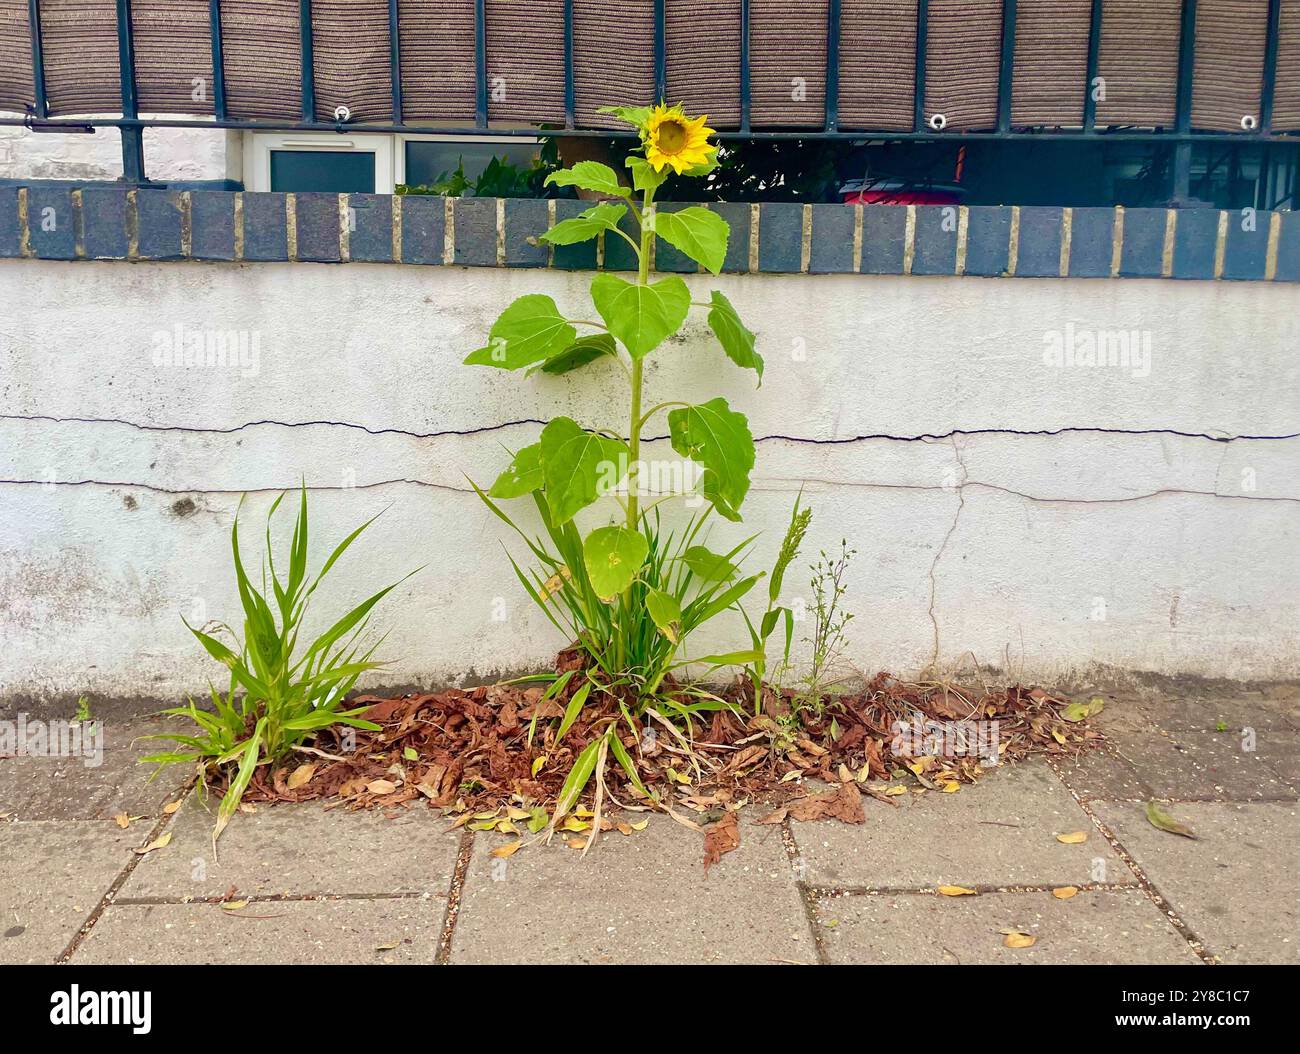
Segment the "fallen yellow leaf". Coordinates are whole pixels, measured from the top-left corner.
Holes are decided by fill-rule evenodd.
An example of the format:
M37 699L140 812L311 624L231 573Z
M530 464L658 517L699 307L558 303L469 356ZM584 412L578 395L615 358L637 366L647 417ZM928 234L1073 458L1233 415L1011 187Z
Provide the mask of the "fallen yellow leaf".
M395 783L386 779L377 779L367 783L366 788L370 793L378 795L386 795L395 792L397 788Z
M128 829L130 822L130 817L124 813L114 815L114 820L118 827L122 829Z
M522 838L504 845L500 846L493 849L490 854L493 858L506 858L512 855L522 847L523 843Z
M937 892L945 896L977 895L977 891L970 888L953 885L942 885L937 888Z
M286 780L287 789L294 790L308 783L314 775L316 768L316 763L308 762L296 767Z
M625 822L621 822L617 824L617 830L625 836L630 836L633 832L632 826Z
M163 811L164 815L169 815L173 814L180 809L182 802L180 799L169 803L164 806Z
M1003 933L1005 934L1003 943L1005 947L1016 949L1028 948L1032 946L1037 942L1034 936L1015 930L1004 930Z
M530 811L514 806L507 806L507 816L509 820L518 821L528 820L530 816Z
M633 830L638 832L643 831L648 827L649 820L648 818L637 822L630 823L629 825Z
M1053 889L1052 894L1056 899L1065 900L1074 897L1079 891L1075 886L1066 886Z
M566 817L561 827L562 830L573 832L581 832L590 829L591 824L582 820L578 819L576 815L571 815Z
M172 839L172 832L166 832L157 839L143 847L136 848L134 852L139 855L144 855L149 853L166 847Z
M895 796L902 795L907 793L907 788L900 785L888 787L884 792L886 796Z
M949 780L941 785L941 790L945 793L954 793L960 790L960 784L954 780Z
M245 899L240 900L234 900L221 903L221 908L227 911L235 911L240 910L248 906L249 901Z
M1056 840L1063 844L1081 844L1087 841L1087 833L1083 831L1078 831L1069 833L1056 835Z
M583 849L586 843L584 839L573 837L566 840L565 844L572 849Z
M547 761L547 755L543 754L538 757L532 762L531 771L531 775L535 778Z

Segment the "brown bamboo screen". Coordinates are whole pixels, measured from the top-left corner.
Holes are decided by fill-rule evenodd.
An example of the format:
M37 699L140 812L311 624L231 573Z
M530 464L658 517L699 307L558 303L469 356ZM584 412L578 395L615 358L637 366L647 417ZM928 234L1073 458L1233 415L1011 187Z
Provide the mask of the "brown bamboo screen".
M214 107L212 60L208 3L204 0L134 0L131 6L138 104L141 112L184 114L212 114Z
M34 106L35 98L31 53L31 40L27 0L0 0L0 109L23 113L29 105Z
M295 119L301 117L301 63L299 6L296 0L221 0L221 15L228 114L236 118Z
M1300 129L1300 0L1284 0L1280 12L1278 53L1273 106L1273 123L1276 128L1290 130Z
M688 112L708 114L710 128L733 129L740 125L740 62L741 0L665 0L666 60L666 93L668 101L683 104Z
M488 0L486 7L486 44L490 119L515 124L549 123L559 125L565 121L564 94L565 77L564 52L564 0Z
M408 120L447 121L472 121L475 115L476 79L474 14L474 0L401 0L399 7L400 46L402 57L401 79L405 115Z
M1267 32L1267 3L1259 0L1200 0L1197 7L1192 108L1192 125L1199 129L1226 131L1240 130L1243 115L1258 119Z
M1082 126L1087 74L1088 45L1091 23L1091 0L1018 0L1012 86L1012 125L1043 125L1077 127Z
M577 124L594 128L626 128L613 117L597 113L600 106L643 105L651 101L655 88L654 49L654 0L622 0L612 18L609 0L573 0L574 38L574 75Z
M826 46L827 0L805 0L799 3L789 3L782 0L751 0L751 83L752 103L751 122L754 127L819 127L823 124L826 78Z
M1097 73L1103 86L1095 111L1099 127L1172 128L1176 116L1182 0L1104 0ZM840 0L839 129L853 131L906 131L913 125L918 0ZM821 129L826 118L828 0L750 0L750 122L755 129ZM485 0L487 118L500 123L561 125L565 120L564 0ZM403 116L408 122L459 125L475 121L479 91L474 0L398 0ZM1083 119L1092 0L1018 0L1010 113L1012 126L1079 127ZM997 126L1003 0L929 0L923 116L944 113L949 130L986 131ZM227 110L232 119L290 121L302 118L300 0L220 0ZM654 0L573 0L573 84L577 127L615 128L617 121L596 111L602 104L646 104L655 96ZM312 0L315 110L323 121L344 104L355 122L392 120L391 47L388 0ZM1191 120L1193 130L1239 132L1243 116L1261 117L1268 0L1198 0ZM741 120L741 0L665 0L665 94L722 129L737 129ZM141 113L212 114L214 101L208 0L132 0L138 102ZM116 0L40 0L48 107L53 115L121 112ZM35 102L27 0L0 0L0 110L21 113ZM1273 124L1278 131L1300 131L1300 0L1281 0Z
M917 19L916 0L843 0L839 83L840 127L846 129L910 130L913 122Z
M942 112L949 128L955 130L972 130L990 128L995 124L997 116L1002 14L1000 0L930 0L925 95L925 116Z
M115 0L43 0L40 6L42 27L45 81L50 112L66 114L114 113L121 111L120 68Z

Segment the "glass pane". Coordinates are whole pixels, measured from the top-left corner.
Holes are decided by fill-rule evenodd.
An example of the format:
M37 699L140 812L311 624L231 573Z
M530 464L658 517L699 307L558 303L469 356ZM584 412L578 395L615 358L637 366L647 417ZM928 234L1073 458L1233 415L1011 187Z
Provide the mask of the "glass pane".
M375 154L369 151L358 152L298 150L271 150L271 191L287 192L375 193Z
M471 181L476 180L493 157L503 158L517 167L527 168L538 155L539 147L535 142L515 143L507 141L496 143L429 141L407 141L405 152L405 183L414 187L432 184L449 175L463 162L465 175Z

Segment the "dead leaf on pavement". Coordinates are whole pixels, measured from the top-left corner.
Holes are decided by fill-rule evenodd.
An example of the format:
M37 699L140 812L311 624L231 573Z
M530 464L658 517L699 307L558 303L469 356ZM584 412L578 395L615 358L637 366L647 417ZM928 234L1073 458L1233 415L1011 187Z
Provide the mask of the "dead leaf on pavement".
M238 911L248 906L249 901L245 899L235 900L222 902L220 906L223 910L230 911Z
M1156 802L1147 802L1145 810L1146 816L1151 825L1163 831L1191 839L1197 841L1197 837L1192 830L1166 812Z
M167 832L145 846L136 848L134 852L139 855L145 855L149 853L166 847L172 839L172 832Z
M1075 896L1079 891L1077 887L1073 886L1065 886L1052 889L1052 894L1056 899L1063 900L1069 899Z
M504 845L498 846L491 851L490 855L495 858L508 858L520 849L523 844L522 838Z
M1069 833L1056 835L1056 840L1063 844L1081 844L1087 841L1088 834L1084 831L1078 831Z
M863 824L866 818L862 803L862 796L855 782L850 781L843 784L835 791L800 798L759 820L760 824L778 824L788 816L793 820L810 821L828 818L838 819L849 824Z
M722 855L738 848L740 844L737 812L727 812L721 819L706 830L704 840L704 866L706 875L710 866L720 862Z
M942 885L937 888L937 892L945 896L977 895L977 891L973 889L965 887L953 885Z
M1019 949L1031 947L1037 942L1035 937L1021 931L1013 929L1005 929L998 931L1004 934L1004 947Z
M385 779L377 779L366 783L366 789L371 793L377 795L387 795L395 792L397 788L396 784L389 780Z
M170 815L179 810L182 804L182 800L176 800L165 805L162 810L164 815Z

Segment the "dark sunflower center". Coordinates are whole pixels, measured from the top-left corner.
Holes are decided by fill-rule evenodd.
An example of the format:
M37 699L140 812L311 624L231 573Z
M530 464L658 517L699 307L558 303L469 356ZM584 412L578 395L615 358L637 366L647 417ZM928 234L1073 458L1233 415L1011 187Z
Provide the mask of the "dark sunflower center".
M658 130L659 147L663 152L671 154L680 151L685 145L687 141L687 129L681 124L674 121L669 121L661 124Z

